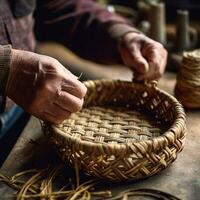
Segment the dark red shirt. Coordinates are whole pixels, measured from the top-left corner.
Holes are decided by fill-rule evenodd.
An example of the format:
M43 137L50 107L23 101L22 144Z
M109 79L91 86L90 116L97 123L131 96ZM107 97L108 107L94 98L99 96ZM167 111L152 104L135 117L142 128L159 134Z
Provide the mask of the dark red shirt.
M34 51L35 49L35 35L38 40L45 41L52 40L63 44L80 56L101 63L119 63L121 60L116 44L119 37L130 31L136 31L126 19L114 13L109 12L107 9L90 0L38 0L34 5L34 0L30 1L30 5L24 0L1 0L0 5L0 45L12 44L12 48ZM0 72L0 82L2 79L0 70Z

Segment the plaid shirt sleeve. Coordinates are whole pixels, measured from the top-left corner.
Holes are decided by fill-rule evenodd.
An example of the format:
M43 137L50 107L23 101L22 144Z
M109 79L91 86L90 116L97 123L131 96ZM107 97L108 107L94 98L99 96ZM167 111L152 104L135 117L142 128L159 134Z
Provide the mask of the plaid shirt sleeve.
M7 81L9 73L10 64L11 56L11 45L0 45L0 94L1 96L4 95Z

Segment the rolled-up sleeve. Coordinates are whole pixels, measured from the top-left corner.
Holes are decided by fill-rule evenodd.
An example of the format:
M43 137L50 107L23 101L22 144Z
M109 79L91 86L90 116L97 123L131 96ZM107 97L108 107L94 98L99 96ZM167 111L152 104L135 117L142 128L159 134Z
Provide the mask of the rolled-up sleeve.
M0 45L0 94L1 96L5 94L6 85L9 73L11 57L11 45Z
M41 1L38 1L36 10L35 15L36 21L35 30L37 39L42 40L53 40L62 43L79 55L88 59L96 61L102 63L119 63L121 60L116 44L118 38L128 32L133 31L138 31L133 27L132 27L130 22L126 19L117 14L109 12L106 8L103 7L91 0L45 0ZM120 24L122 28L117 28L112 25Z

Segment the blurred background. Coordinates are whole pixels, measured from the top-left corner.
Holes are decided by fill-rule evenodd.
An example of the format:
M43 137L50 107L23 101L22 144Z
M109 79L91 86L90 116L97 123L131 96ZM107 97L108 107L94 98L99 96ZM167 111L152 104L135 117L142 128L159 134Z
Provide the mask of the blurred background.
M97 2L106 7L109 11L118 13L130 20L138 29L151 38L162 43L167 49L169 53L167 68L170 71L177 72L178 69L182 60L182 53L187 50L191 50L199 48L200 44L200 27L199 23L200 17L199 13L200 11L200 2L197 0L175 0L177 1L169 0L164 1L158 0L98 0ZM110 77L115 78L130 79L130 73L129 69L121 69L120 66L106 66L106 70L102 70L102 65L83 60L61 45L50 43L40 43L38 46L38 52L46 54L55 57L71 70L77 75L83 72L82 80L100 78L105 78Z

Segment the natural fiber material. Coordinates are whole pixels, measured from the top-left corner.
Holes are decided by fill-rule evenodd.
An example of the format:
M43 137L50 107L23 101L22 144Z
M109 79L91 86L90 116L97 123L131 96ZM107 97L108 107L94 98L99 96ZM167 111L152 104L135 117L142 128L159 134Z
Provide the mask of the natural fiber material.
M58 126L46 124L44 128L50 139L55 146L63 160L76 166L89 174L105 179L117 181L132 179L138 179L153 175L165 168L176 159L177 155L183 148L185 137L185 115L181 105L174 97L159 89L153 84L148 85L131 83L132 82L119 81L100 80L84 82L88 89L87 95L85 99L84 108L81 112L74 114L68 119Z
M111 196L111 191L94 191L94 186L97 182L93 180L86 181L77 186L72 182L71 175L65 179L63 186L61 183L60 188L55 188L54 184L56 179L61 175L66 176L63 169L63 166L60 166L42 169L33 169L21 172L11 177L8 177L0 173L0 181L17 191L17 193L13 194L8 194L4 196L5 199L9 199L14 197L17 200L35 199L46 200L68 199L69 200L90 200L96 196L105 198ZM80 182L79 177L75 178Z
M97 182L90 180L85 182L77 186L74 185L71 178L67 177L65 180L64 185L61 186L61 189L55 189L54 184L56 179L60 176L66 176L62 166L57 166L57 167L42 169L39 170L33 169L21 172L11 177L7 177L0 173L0 182L4 182L6 184L10 187L17 191L17 193L12 195L13 194L8 194L2 198L9 199L13 197L17 200L35 199L46 200L68 199L69 200L91 200L95 198L93 197L98 197L98 199L119 200L125 200L132 199L132 197L151 197L151 199L168 200L181 200L171 194L159 190L144 188L136 189L132 189L121 191L117 196L112 196L112 192L108 190L104 191L95 191L94 187ZM79 176L75 178L79 180ZM77 181L80 182L80 180Z
M200 49L199 49L192 51L188 52L184 52L183 57L182 66L181 64L180 70L177 76L177 82L176 86L175 93L177 97L185 107L190 108L200 108Z

